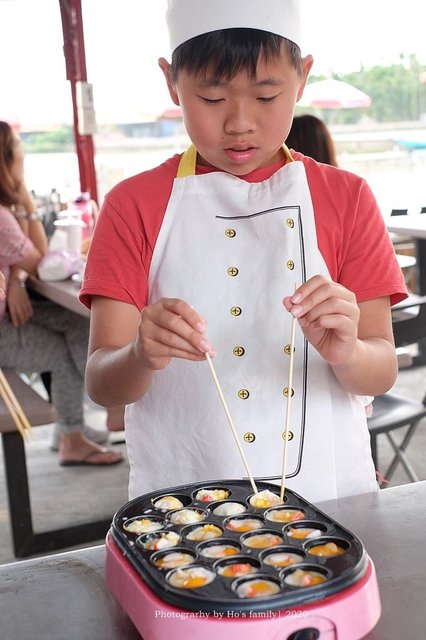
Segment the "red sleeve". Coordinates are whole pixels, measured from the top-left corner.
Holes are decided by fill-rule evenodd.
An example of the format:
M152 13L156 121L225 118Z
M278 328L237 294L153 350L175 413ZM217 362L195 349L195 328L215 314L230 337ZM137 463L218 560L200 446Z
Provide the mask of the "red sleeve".
M153 251L171 192L180 156L175 156L158 167L123 181L111 190L106 196L100 212L88 255L83 285L80 294L80 301L90 308L91 296L98 295L122 301L134 305L140 310L147 304L148 290L148 276Z
M329 269L332 279L355 293L358 301L361 302L390 295L391 304L395 304L407 296L407 291L403 275L395 256L395 252L382 215L371 189L364 180L354 174L325 165L321 165L310 159L303 157L311 193L315 215L319 248Z

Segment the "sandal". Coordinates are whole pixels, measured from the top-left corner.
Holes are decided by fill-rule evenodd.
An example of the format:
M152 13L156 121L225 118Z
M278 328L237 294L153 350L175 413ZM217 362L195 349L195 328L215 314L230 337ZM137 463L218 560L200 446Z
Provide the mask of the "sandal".
M90 452L80 460L60 460L60 466L110 466L122 462L124 458L121 453L112 451L111 449L101 448ZM90 460L96 456L108 455L111 454L115 454L116 458L112 461L100 461L93 462Z

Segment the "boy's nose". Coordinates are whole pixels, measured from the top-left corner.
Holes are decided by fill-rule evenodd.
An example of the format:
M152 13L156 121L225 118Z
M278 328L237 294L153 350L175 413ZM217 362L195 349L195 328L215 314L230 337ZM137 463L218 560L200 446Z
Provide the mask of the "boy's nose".
M242 134L254 131L255 129L255 121L250 111L246 106L239 104L234 104L228 111L224 127L227 134Z

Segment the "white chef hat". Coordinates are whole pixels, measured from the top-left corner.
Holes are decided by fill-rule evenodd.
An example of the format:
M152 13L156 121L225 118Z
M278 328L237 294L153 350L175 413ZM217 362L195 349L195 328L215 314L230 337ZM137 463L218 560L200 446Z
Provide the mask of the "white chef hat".
M166 17L169 33L171 52L183 43L190 39L203 34L218 30L234 28L251 28L265 31L282 36L301 46L301 25L299 0L168 0L168 8Z

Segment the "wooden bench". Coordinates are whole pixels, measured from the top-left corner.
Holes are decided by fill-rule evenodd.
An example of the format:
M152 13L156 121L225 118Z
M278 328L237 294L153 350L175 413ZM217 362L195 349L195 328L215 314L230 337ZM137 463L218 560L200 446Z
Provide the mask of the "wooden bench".
M104 538L110 526L112 518L81 524L70 527L35 533L33 527L25 448L25 444L1 398L0 400L0 431L2 439L9 512L14 552L16 557L25 557L41 553L46 553L59 549L98 540ZM53 406L23 381L19 375L13 370L4 369L3 371L16 397L24 411L32 427L48 424L56 421L56 412Z

